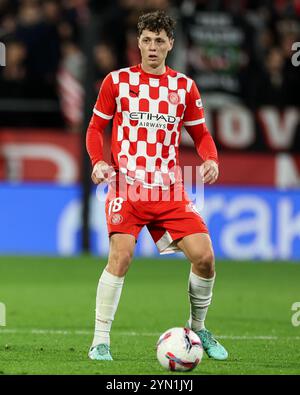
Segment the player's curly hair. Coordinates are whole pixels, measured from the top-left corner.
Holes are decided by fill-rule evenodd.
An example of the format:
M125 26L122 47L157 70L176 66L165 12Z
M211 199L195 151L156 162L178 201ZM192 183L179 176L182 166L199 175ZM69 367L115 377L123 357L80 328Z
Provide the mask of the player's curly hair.
M159 33L161 30L165 30L166 34L172 40L174 36L174 30L176 22L173 18L166 14L166 12L161 10L157 11L151 12L141 15L139 18L137 26L138 32L138 38L142 33L144 29L152 31L150 32L155 32Z

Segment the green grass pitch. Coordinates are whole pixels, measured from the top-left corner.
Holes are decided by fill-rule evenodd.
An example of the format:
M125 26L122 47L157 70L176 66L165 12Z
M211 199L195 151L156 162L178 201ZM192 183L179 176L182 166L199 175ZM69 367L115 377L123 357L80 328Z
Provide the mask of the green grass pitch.
M0 262L0 301L6 305L6 327L0 327L0 374L171 374L163 369L156 360L155 345L160 334L170 327L184 326L188 316L187 280L190 266L186 261L178 259L135 259L126 278L120 303L113 325L111 339L114 362L98 362L88 360L87 353L93 334L96 285L106 261L92 257L64 258L46 257L1 257ZM292 326L291 319L293 312L290 308L294 302L300 301L300 265L292 263L266 263L218 261L216 265L217 273L213 301L207 316L206 325L228 349L230 355L227 361L214 361L205 356L199 366L189 374L201 375L218 374L224 375L237 374L300 374L299 350L300 344L300 326Z

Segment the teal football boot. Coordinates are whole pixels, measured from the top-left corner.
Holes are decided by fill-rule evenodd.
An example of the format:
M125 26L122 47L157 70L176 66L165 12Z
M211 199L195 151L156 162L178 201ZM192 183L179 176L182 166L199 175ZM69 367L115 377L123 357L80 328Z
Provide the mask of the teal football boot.
M214 338L210 331L209 331L205 328L199 331L195 331L195 332L199 337L202 343L203 348L204 350L210 358L212 358L216 360L226 360L228 357L228 353L226 349Z
M204 350L210 358L212 358L216 360L226 360L228 357L228 353L226 349L214 338L210 331L209 331L205 328L204 328L199 331L194 331L199 337L201 341ZM186 323L186 327L191 329L191 327L189 321Z
M95 360L102 361L100 360L107 361L112 361L113 359L111 355L109 346L106 344L100 344L96 346L90 348L88 355L90 359Z

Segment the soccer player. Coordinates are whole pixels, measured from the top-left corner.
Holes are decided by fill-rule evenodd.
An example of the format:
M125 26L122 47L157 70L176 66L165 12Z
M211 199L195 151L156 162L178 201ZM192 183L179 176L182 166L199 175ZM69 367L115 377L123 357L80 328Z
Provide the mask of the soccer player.
M106 218L110 241L108 262L99 280L96 298L96 314L94 338L88 354L92 360L112 360L110 348L110 331L119 302L125 277L132 259L137 238L142 227L146 225L161 254L181 250L191 263L188 289L190 304L190 317L187 325L198 334L209 357L219 360L224 360L229 356L226 350L205 327L205 319L212 297L212 292L215 279L214 254L207 227L184 191L183 183L178 171L178 149L183 125L193 139L197 151L203 161L201 168L204 183L214 183L218 176L218 156L214 142L206 126L201 98L195 82L187 76L168 67L165 63L166 58L174 43L173 33L175 21L162 10L142 15L138 22L138 44L141 54L141 64L111 72L107 75L102 84L88 129L86 141L93 168L91 178L95 184L114 179L110 186L106 201ZM112 168L103 159L103 135L105 127L113 119L111 147L112 159ZM167 192L169 199L163 198ZM136 200L138 193L141 198Z

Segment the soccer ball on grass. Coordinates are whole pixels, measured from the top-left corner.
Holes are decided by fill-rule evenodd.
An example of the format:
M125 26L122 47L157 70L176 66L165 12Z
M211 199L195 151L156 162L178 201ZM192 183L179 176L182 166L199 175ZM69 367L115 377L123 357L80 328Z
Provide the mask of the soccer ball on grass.
M197 334L188 328L183 328L175 327L177 328L172 328L164 332L159 338L157 345L157 359L162 366L168 370L175 371L189 371L195 368L201 361L203 354L203 349L201 341Z

